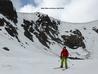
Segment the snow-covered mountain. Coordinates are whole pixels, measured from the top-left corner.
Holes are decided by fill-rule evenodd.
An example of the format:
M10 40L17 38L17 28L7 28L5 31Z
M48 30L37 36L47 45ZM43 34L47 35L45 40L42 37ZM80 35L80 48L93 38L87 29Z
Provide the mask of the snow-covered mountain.
M61 50L63 46L66 46L70 53L70 56L74 57L85 58L83 59L94 58L98 58L97 51L98 53L98 47L97 43L98 39L98 21L94 21L86 23L76 23L64 22L48 16L48 15L38 12L29 14L27 13L22 13L16 12L15 8L13 6L12 2L9 0L1 0L0 3L0 59L3 60L2 56L3 57L7 57L5 61L4 59L5 64L7 60L8 63L12 61L10 60L16 60L11 64L15 64L17 65L13 68L17 67L18 70L19 65L15 63L16 61L20 61L23 67L22 61L23 60L25 62L30 63L35 61L36 62L40 61L40 59L34 59L32 62L31 57L33 58L37 57L42 58L45 58L41 60L44 60L46 57L47 56L53 60L51 56L56 56L58 57ZM11 68L12 65L5 65L1 60L0 64L4 67L7 66L7 68ZM21 58L22 57L24 59L21 60L19 59L17 60L14 58L11 57L17 57ZM24 58L27 58L29 61L30 62L26 62L28 61ZM26 68L28 66L25 66L25 70ZM2 73L4 74L3 71ZM18 67L16 66L18 65ZM26 71L22 71L24 72ZM21 73L23 74L25 73Z
M42 48L42 50L49 50L49 52L53 51L52 52L59 55L59 53L60 49L64 46L67 46L71 54L75 54L71 56L77 56L87 58L90 56L94 49L95 48L97 48L96 42L98 31L98 26L97 28L98 21L94 21L86 23L75 23L63 22L61 21L48 16L49 15L43 14L38 12L29 14L27 13L17 13L14 8L11 2L12 1L6 0L8 1L1 1L0 8L0 43L0 49L8 50L9 52L15 49L27 49L28 46L32 46L35 47L36 45L36 49ZM5 6L3 5L6 4ZM5 49L6 48L8 49Z

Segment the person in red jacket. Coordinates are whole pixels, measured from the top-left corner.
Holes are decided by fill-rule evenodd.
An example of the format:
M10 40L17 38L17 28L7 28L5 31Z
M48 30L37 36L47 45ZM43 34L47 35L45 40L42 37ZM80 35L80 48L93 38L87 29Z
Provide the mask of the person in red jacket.
M61 52L60 56L61 62L61 66L60 66L62 69L65 63L65 67L67 70L68 66L67 63L67 59L69 55L69 53L67 49L65 48L67 47L64 47Z

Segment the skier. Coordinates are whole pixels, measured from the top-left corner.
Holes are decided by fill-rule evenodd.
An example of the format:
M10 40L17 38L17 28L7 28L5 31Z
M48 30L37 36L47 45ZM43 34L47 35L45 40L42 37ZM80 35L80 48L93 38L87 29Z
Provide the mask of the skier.
M69 55L69 53L67 49L65 48L67 47L64 47L61 52L60 56L61 62L61 66L60 66L62 69L65 63L65 68L68 69L67 59Z

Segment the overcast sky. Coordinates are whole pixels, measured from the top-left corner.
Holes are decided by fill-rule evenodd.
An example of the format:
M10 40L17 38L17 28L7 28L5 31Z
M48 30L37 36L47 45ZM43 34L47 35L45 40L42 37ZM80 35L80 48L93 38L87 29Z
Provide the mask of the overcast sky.
M30 13L34 12L38 11L36 12L41 12L47 14L48 14L48 15L61 20L63 21L72 22L87 22L95 20L98 20L98 0L12 0L12 1L14 5L14 6L18 12L23 12ZM45 7L52 8L57 8L62 7L65 9L40 9Z

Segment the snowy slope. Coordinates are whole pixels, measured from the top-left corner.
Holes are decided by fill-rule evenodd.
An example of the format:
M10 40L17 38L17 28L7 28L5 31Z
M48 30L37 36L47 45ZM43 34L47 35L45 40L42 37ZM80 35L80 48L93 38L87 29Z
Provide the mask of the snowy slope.
M16 13L10 1L11 0L4 0L7 1L5 5L9 5L4 9L11 11L8 13L13 14L10 16L5 10L1 9L0 10L0 74L33 74L66 74L64 73L71 74L83 74L87 73L92 74L92 73L97 74L98 70L97 72L98 66L97 68L98 63L98 59L97 61L98 55L98 44L97 46L98 40L98 25L97 27L98 21L94 21L86 23L73 23L60 21L49 16L38 12L30 14L22 13ZM83 58L86 60L74 60L68 59L68 61L69 69L63 71L60 69L53 69L60 66L60 61L59 57L58 57L63 46L64 46L66 45L70 53L70 56L75 57ZM2 9L4 5L2 4L2 0L0 6ZM43 36L40 35L44 34L43 35Z

